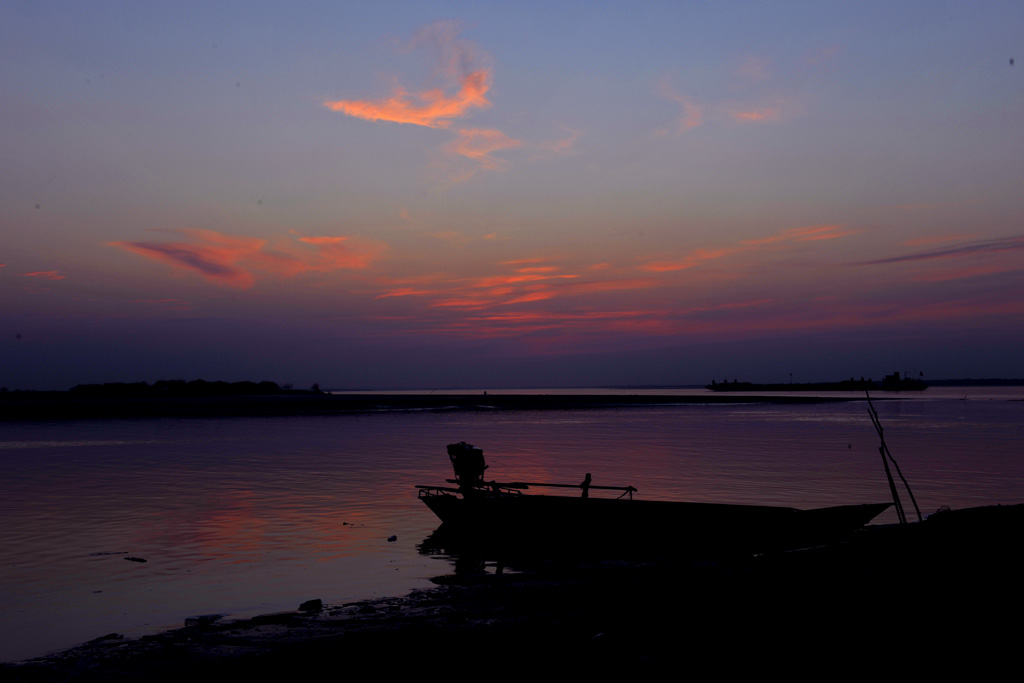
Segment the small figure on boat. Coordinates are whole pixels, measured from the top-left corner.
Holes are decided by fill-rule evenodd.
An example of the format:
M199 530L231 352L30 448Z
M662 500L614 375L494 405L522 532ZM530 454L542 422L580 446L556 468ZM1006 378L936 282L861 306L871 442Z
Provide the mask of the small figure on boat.
M579 485L582 490L582 498L588 498L589 489L591 485L592 478L591 473L587 472L584 481Z

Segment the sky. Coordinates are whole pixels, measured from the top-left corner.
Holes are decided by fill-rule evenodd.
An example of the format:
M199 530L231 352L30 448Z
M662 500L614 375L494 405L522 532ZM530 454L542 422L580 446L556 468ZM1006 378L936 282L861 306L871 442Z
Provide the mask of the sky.
M274 381L302 388L458 388L702 384L711 380L816 381L907 372L932 377L1024 377L1024 4L1017 2L640 2L8 2L0 3L0 388L61 390L82 383L185 379Z

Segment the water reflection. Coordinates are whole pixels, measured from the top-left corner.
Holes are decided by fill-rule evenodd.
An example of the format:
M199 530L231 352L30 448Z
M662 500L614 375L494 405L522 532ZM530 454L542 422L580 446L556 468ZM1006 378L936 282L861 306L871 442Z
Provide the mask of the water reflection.
M637 486L638 498L813 507L888 499L887 486L877 453L878 441L862 403L797 406L687 406L570 411L407 412L349 416L215 419L114 420L53 423L5 423L0 434L0 472L5 490L0 502L0 630L9 636L0 645L0 659L29 656L115 631L133 635L182 623L185 617L216 612L243 615L289 609L313 597L333 603L406 592L445 572L436 555L422 554L420 546L438 524L416 495L414 485L438 483L451 476L444 445L464 439L484 447L492 472L513 479L578 482L590 471L596 484ZM1020 502L1024 495L1020 445L1024 440L1024 402L918 400L877 403L890 448L910 480L925 514L937 508ZM123 553L149 560L143 565L106 553Z

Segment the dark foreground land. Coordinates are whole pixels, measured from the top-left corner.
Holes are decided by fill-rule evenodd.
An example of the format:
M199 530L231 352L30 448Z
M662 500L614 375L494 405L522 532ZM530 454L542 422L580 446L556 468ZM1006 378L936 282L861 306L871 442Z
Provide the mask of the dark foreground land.
M75 649L0 670L0 678L25 681L160 680L290 680L298 676L361 677L371 675L518 680L538 675L606 678L660 675L716 677L774 672L818 679L968 674L975 677L1002 673L1005 664L1015 666L1022 627L1021 600L1023 504L939 512L923 523L897 527L870 527L845 541L814 549L712 562L546 562L528 572L444 578L436 589L376 602L324 607L321 612L280 614L226 624L201 620L177 630L132 641L111 635Z

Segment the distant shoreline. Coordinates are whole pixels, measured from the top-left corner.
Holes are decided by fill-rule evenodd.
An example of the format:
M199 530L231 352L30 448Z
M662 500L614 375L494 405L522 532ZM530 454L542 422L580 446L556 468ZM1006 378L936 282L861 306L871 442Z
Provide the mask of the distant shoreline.
M579 409L606 409L664 405L753 403L774 404L804 404L846 402L864 399L861 392L782 392L760 395L750 392L728 392L702 391L698 394L620 393L626 391L649 392L700 389L689 385L645 385L606 387L607 393L587 393L600 388L556 389L510 389L494 391L452 389L437 391L407 390L363 390L333 391L283 389L274 385L271 392L254 391L255 383L233 383L249 390L246 394L226 391L227 383L203 383L208 393L153 391L156 387L123 384L89 385L66 391L0 391L0 421L100 419L171 417L195 418L210 417L250 417L351 414L402 411L572 410ZM938 387L1001 387L1024 386L1024 379L952 379L930 381L928 385ZM879 392L872 392L872 400L896 400L918 392Z
M319 394L304 392L276 395L147 397L77 396L70 392L8 392L0 395L0 421L139 418L154 417L253 417L303 415L325 415L403 411L557 410L596 408L620 408L646 406L692 404L764 403L824 403L857 400L849 397L794 396L746 396L709 393L701 396L652 395L460 394Z

